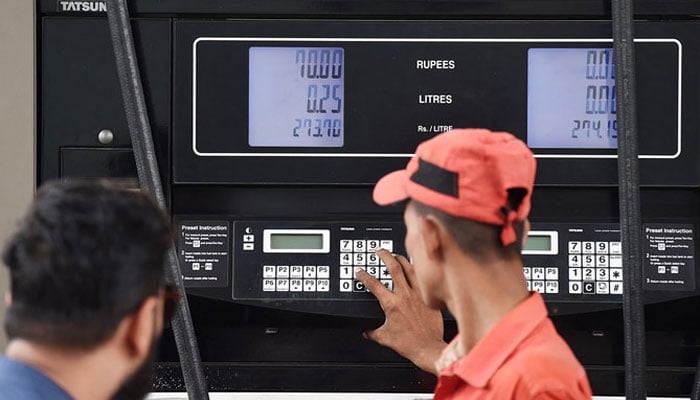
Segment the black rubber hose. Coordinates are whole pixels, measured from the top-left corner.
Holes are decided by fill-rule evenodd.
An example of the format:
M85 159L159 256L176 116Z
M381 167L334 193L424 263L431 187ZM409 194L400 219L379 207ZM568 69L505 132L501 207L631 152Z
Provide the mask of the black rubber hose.
M643 272L641 256L641 222L639 180L635 77L635 66L633 32L633 9L632 0L612 0L613 50L616 72L615 81L617 94L616 98L618 135L618 166L620 221L624 274L623 291L623 306L626 398L637 400L646 398L646 367Z
M135 50L126 0L107 0L107 13L122 95L129 130L141 189L151 193L162 208L166 207L150 126ZM202 368L198 345L182 280L178 259L175 248L171 246L165 268L167 281L176 285L179 292L183 294L173 318L172 325L183 375L188 395L191 400L209 399L206 381Z

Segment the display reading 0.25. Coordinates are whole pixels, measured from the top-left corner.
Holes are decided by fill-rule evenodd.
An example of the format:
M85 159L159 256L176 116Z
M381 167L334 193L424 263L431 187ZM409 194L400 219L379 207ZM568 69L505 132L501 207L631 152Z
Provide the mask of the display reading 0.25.
M344 95L344 50L340 48L304 47L250 47L250 93L249 146L326 147L340 147L344 145L343 125Z

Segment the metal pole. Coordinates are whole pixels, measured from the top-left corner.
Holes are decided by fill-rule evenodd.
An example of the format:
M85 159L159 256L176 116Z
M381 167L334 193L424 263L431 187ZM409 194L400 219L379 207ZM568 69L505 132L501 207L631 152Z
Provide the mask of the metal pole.
M154 196L159 205L165 209L165 202L150 126L135 50L126 0L107 0L107 15L120 83L121 91L136 163L140 187ZM172 322L173 331L179 355L182 371L188 395L191 400L209 399L206 381L202 368L198 345L191 318L187 297L183 295L179 303ZM165 268L168 281L175 284L180 293L185 293L180 271L179 262L174 246L171 246Z

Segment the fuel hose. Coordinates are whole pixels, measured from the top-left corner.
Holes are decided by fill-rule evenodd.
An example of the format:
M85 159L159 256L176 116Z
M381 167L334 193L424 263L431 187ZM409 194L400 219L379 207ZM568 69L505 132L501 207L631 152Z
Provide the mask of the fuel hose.
M646 399L646 360L643 285L643 273L641 255L641 222L639 180L638 151L635 80L635 65L633 33L633 0L612 0L613 51L616 73L615 77L618 133L618 165L620 222L623 264L623 308L626 399Z
M126 0L106 0L107 16L120 84L123 102L141 189L151 194L164 210L166 205L155 151L150 126L135 50ZM190 313L187 297L183 295L177 306L172 322L172 327L188 396L190 400L209 399L206 381L202 367L199 349ZM175 248L171 245L165 267L165 275L169 283L175 284L179 293L185 293L178 260Z

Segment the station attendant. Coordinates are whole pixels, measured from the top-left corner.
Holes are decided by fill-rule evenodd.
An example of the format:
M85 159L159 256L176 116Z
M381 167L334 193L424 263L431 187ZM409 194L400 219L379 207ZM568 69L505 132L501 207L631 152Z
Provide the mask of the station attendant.
M405 243L411 261L383 250L377 251L394 279L394 290L390 290L364 271L359 270L356 275L378 299L386 315L386 322L376 330L365 332L366 337L395 350L423 369L439 376L434 399L591 399L591 391L585 371L569 347L555 330L540 294L527 292L520 252L529 228L527 217L530 210L536 165L533 154L524 143L509 133L477 129L454 129L421 143L405 169L388 174L377 183L374 192L374 199L380 206L405 202L404 220L407 228ZM440 311L445 306L455 318L459 333L448 345L443 340L443 323Z

